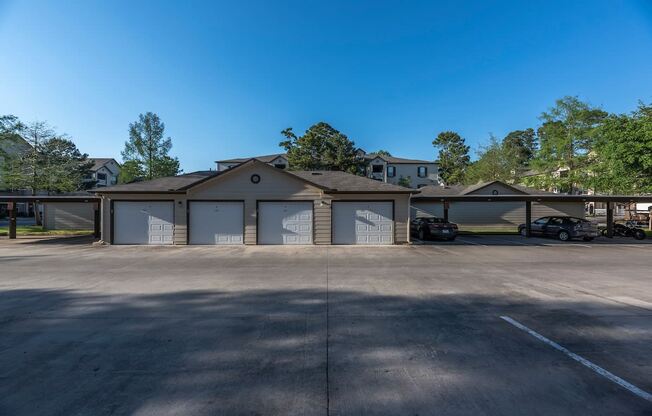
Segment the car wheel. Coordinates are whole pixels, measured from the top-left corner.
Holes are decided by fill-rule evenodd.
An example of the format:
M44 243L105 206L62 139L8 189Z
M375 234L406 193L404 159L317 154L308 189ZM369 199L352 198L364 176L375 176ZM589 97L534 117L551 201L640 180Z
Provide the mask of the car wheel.
M523 237L527 237L527 232L526 228L521 228L519 231L520 235Z
M633 235L636 240L642 240L646 238L646 235L644 231L639 229L637 229L635 230Z
M426 234L424 229L422 228L418 230L418 239L424 241L426 238Z
M584 236L583 241L588 242L592 241L595 239L592 237L585 237Z
M563 230L558 233L558 239L561 241L566 241L570 240L570 235L568 231L564 230Z

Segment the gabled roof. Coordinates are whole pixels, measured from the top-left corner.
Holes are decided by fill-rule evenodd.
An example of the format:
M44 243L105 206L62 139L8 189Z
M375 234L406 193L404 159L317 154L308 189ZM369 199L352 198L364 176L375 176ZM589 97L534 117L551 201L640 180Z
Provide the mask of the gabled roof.
M145 181L122 184L94 189L92 191L99 193L185 193L185 189L218 175L228 171L217 172L219 171L198 171L176 176L159 178Z
M107 164L108 163L112 161L117 164L118 164L116 160L112 158L88 158L94 163L90 170L92 171L96 171ZM118 172L113 172L116 173Z
M8 137L4 137L0 142L0 157L3 157L4 155L11 156L22 154L32 149L32 146L23 138L16 134Z
M288 171L287 173L308 181L318 184L328 189L333 193L417 193L418 191L408 188L383 182L352 174L340 171Z
M214 178L230 175L244 167L253 164L259 164L260 166L301 181L329 193L413 193L418 192L411 189L402 187L339 171L289 171L272 167L257 159L250 159L225 171L201 171L170 177L161 178L145 181L99 188L92 190L97 193L184 193L189 189Z
M438 163L435 161L420 160L414 159L409 159L390 156L380 155L372 153L364 156L366 160L372 160L376 158L380 158L384 160L389 163L396 164L431 164Z
M441 186L433 185L420 188L421 194L417 197L423 197L425 198L441 196L464 195L468 195L496 183L512 189L518 194L537 195L547 195L552 193L548 192L526 187L521 185L513 185L497 180L494 181L482 182L477 184L466 186L461 185Z
M243 163L251 159L255 159L260 161L264 163L269 163L279 157L287 158L287 155L284 153L278 153L280 154L265 155L246 158L238 158L222 160L217 160L216 163Z

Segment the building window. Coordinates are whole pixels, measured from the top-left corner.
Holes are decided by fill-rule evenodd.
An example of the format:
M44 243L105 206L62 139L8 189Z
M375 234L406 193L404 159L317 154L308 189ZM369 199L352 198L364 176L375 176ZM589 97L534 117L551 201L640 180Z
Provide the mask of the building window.
M102 173L98 173L97 175L97 179L100 180L105 181L106 179L106 174Z
M384 167L383 169L383 165L372 165L372 172L375 173L383 173Z
M419 166L418 169L418 177L419 177L423 178L427 176L427 167L423 166Z
M280 169L285 169L286 167L287 166L283 163L278 163L273 165L275 166L273 167Z
M390 177L395 177L396 175L396 168L393 166L388 166L387 169L387 176Z

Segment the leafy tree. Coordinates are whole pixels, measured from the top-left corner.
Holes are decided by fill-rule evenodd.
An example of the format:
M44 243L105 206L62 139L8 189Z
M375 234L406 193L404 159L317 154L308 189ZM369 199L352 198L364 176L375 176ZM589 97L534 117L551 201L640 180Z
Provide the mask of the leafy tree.
M168 155L172 147L172 141L170 137L164 138L165 125L155 113L149 112L139 115L138 121L129 124L129 139L125 144L125 148L122 154L123 159L125 163L133 162L127 166L134 168L136 164L138 167L137 171L146 179L152 179L160 177L177 175L180 171L179 162L177 158L173 158Z
M308 129L303 136L297 136L290 127L280 132L287 139L280 142L280 146L286 149L289 165L292 170L339 170L360 175L362 167L357 154L355 144L348 137L324 122L319 122Z
M370 153L379 156L384 156L389 157L393 156L388 151L384 150L377 150L379 151L372 152Z
M565 97L556 101L556 106L541 115L542 125L538 131L538 135L540 147L537 155L532 164L534 168L543 173L537 177L538 186L546 188L555 187L563 191L574 193L578 188L587 186L590 173L590 161L589 154L596 140L598 129L607 116L606 112L581 101L575 97Z
M611 115L605 119L600 129L591 157L593 161L590 179L591 186L598 192L627 194L632 193L652 193L652 105L639 104L638 109L629 115Z
M480 182L498 180L509 181L512 175L511 172L510 160L507 156L507 150L503 143L499 142L492 134L488 146L481 146L481 150L478 152L479 156L478 160L474 162L468 167L465 178L465 183L472 184Z
M129 183L143 180L145 174L142 168L142 164L136 160L129 160L122 163L118 179L118 183Z
M41 171L42 180L41 189L51 192L70 192L82 190L85 186L84 179L90 174L90 170L93 165L92 161L88 159L88 155L80 152L72 141L63 137L52 137L43 143L40 150L42 166Z
M432 143L435 147L439 149L439 163L440 175L445 183L450 184L458 184L463 183L467 168L470 163L469 151L470 147L465 144L465 140L457 133L450 131L446 131L440 133Z
M47 123L38 121L29 124L23 127L18 134L28 145L28 150L14 155L6 159L3 165L3 176L5 184L8 188L13 190L26 189L31 191L34 196L38 190L42 189L45 181L43 150L43 146L45 142L56 137L54 130Z
M0 189L11 188L7 183L7 175L11 175L14 170L11 159L13 155L25 153L29 150L29 146L21 136L21 133L24 131L25 127L16 116L10 115L0 116ZM9 182L14 181L14 178L10 178ZM5 164L10 162L10 165Z
M516 178L519 174L528 169L532 160L536 154L537 148L537 138L534 129L529 128L524 130L516 130L509 133L505 137L502 142L503 151L508 167L513 174L509 175Z
M409 176L405 177L401 175L398 181L398 185L401 186L409 188L411 187L411 177Z

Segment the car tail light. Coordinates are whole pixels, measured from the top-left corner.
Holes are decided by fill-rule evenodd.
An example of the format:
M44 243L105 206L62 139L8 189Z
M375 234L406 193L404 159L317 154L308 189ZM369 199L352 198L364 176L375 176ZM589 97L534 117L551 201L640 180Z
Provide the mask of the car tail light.
M443 225L439 223L433 223L432 225L431 223L431 228L438 228L438 229L443 227Z

